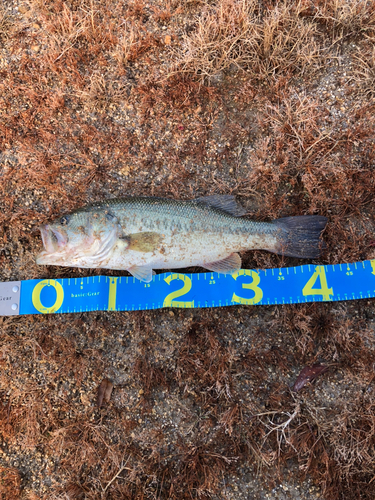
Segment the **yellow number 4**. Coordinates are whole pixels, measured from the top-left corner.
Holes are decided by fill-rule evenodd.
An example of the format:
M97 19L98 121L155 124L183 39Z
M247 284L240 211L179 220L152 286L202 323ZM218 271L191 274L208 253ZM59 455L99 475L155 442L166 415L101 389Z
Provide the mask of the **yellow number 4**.
M325 271L324 266L316 266L315 271L310 278L302 290L302 294L305 296L312 295L321 295L323 301L330 301L331 299L330 295L333 295L333 288L328 288L327 280ZM319 277L320 283L320 288L313 288Z

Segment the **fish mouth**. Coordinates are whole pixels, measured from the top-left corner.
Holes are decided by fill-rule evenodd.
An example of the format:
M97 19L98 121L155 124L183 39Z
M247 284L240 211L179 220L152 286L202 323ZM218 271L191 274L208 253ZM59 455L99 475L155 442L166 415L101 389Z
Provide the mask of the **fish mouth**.
M45 225L40 227L41 235L44 248L46 253L54 253L60 251L64 248L68 241L68 237L57 229L49 225Z
M105 227L100 227L94 228L88 223L84 226L77 227L71 230L63 228L58 224L49 223L39 227L44 248L39 254L36 259L36 263L42 265L59 265L73 267L103 267L110 257L115 247L120 229L117 223L109 230Z

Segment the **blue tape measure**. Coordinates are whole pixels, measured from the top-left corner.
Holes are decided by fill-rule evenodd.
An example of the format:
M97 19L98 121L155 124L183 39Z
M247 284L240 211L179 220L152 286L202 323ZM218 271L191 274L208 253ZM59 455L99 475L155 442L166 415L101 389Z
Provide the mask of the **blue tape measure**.
M375 259L350 264L324 265L305 265L296 267L259 270L242 269L230 275L211 273L184 274L176 273L166 273L155 275L151 283L144 283L132 277L119 277L97 276L81 278L30 280L15 282L0 283L0 315L67 313L90 311L125 311L155 309L168 307L185 308L197 308L239 305L268 305L350 300L375 297Z

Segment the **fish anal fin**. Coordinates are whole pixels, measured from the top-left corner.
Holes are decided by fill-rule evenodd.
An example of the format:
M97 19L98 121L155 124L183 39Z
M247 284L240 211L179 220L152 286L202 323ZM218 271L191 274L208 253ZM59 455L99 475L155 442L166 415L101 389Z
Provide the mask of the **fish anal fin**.
M128 235L124 237L129 243L128 249L137 251L142 252L152 252L157 249L162 239L162 235L158 233L154 232L143 232L139 233L135 233Z
M131 268L127 269L128 272L132 274L135 278L143 282L147 283L151 282L153 277L154 273L151 267L145 266L132 266Z
M211 195L197 198L193 201L200 203L203 203L209 206L219 209L228 213L233 216L237 217L242 216L246 214L246 210L237 202L234 195Z
M211 271L223 274L231 274L240 269L241 269L241 258L238 253L233 253L225 258L221 260L214 262L209 263L205 263L201 266Z

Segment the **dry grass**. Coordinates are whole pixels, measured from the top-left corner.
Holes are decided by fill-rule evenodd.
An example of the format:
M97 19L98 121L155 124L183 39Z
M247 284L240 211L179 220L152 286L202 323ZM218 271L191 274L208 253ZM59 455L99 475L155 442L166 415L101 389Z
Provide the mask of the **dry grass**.
M315 38L317 31L315 24L301 17L302 3L286 2L271 8L262 9L257 1L251 0L223 0L212 5L206 4L196 19L196 28L193 33L184 35L181 49L176 53L176 72L192 72L203 78L216 76L221 72L229 69L245 71L261 81L281 72L286 73L290 70L306 71L318 56L319 52Z
M0 41L3 40L7 39L12 33L12 29L14 26L14 22L11 16L7 11L5 7L6 6L0 6Z
M19 498L20 492L20 476L17 470L12 468L0 466L0 500L7 500L11 498Z
M355 67L354 72L353 79L359 83L359 91L363 92L366 98L373 98L375 91L375 48L370 48L363 54L356 56L357 63Z
M239 195L255 218L266 220L293 214L321 213L331 220L324 236L328 247L321 263L347 262L375 258L374 93L374 2L328 0L312 2L229 0L183 2L86 0L32 0L0 8L0 280L86 276L100 271L36 267L34 258L40 244L38 226L44 221L90 201L129 194L192 198L202 194L231 193ZM229 474L239 477L238 486L244 496L251 494L241 473L247 467L264 487L294 480L303 487L305 478L312 478L326 500L374 499L375 408L373 394L375 353L373 301L349 303L211 310L171 311L0 318L0 499L206 499L222 494ZM301 263L263 252L250 252L242 257L245 267L276 267ZM329 371L297 393L290 389L303 368L316 364L328 365ZM98 390L103 379L113 382L113 392L98 402ZM227 486L228 499L237 497ZM299 473L288 468L297 463Z
M312 11L317 20L327 26L330 30L332 39L336 42L345 38L356 37L356 36L373 38L375 31L375 14L373 2L355 2L347 1L333 0L328 2L317 2L311 6Z

